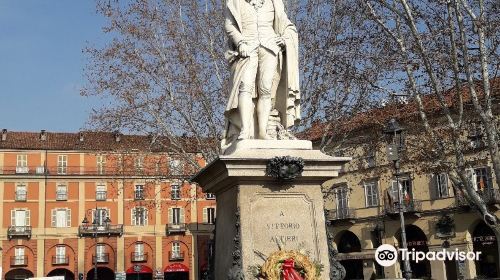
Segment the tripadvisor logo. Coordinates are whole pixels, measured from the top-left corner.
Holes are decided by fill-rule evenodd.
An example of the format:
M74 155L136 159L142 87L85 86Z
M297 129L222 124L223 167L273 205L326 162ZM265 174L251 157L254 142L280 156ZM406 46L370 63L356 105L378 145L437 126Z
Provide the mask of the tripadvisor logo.
M425 260L432 261L438 260L441 261L449 260L460 261L470 260L471 261L478 261L482 252L469 252L459 251L458 249L452 250L448 250L444 249L436 251L425 252L421 251L416 251L414 248L410 250L406 249L397 249L393 246L388 244L383 244L376 249L375 255L375 259L378 264L385 267L393 265L397 262L399 254L403 261L408 260L413 261L417 263Z
M394 246L387 244L383 244L376 249L375 256L376 262L380 265L386 267L393 265L397 262L398 258L398 254L396 249Z

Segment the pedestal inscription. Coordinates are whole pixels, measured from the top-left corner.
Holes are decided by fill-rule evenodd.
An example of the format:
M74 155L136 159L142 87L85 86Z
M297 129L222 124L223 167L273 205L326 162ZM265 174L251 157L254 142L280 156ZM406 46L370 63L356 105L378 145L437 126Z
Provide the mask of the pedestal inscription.
M251 201L251 211L252 223L251 238L252 246L255 252L261 253L266 257L280 248L284 250L299 250L305 254L309 255L312 260L319 260L319 251L317 229L313 204L306 194L296 193L256 193ZM254 254L253 262L255 264L264 262L257 254Z

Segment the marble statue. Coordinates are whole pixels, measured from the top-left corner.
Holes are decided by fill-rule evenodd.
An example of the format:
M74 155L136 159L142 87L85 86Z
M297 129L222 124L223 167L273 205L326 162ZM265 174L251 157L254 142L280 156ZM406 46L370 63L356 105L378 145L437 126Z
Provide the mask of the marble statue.
M221 145L223 149L238 140L249 139L276 139L276 130L280 128L286 130L300 120L300 101L298 59L298 35L295 26L287 17L282 0L226 0L225 28L229 43L229 49L226 53L226 57L229 61L231 69L230 88L229 100L225 111L226 123ZM270 128L270 115L272 120L277 120L275 126Z

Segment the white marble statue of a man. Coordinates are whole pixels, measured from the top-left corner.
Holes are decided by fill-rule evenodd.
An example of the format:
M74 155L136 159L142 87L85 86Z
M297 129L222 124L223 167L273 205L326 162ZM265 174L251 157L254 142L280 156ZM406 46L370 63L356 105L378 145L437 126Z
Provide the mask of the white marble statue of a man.
M279 112L280 122L286 130L300 119L300 107L298 60L298 38L296 28L287 17L282 0L227 0L225 27L228 36L230 48L227 54L231 64L230 97L225 111L226 123L222 148L237 140L254 138L261 139L270 139L267 133L268 122L271 110L275 109Z

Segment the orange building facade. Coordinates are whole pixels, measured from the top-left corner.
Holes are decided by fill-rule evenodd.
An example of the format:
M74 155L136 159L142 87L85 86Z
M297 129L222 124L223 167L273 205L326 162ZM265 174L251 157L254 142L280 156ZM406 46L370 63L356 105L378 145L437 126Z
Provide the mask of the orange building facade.
M194 151L175 156L167 153L164 143L155 142L152 137L98 132L68 133L51 133L43 131L39 133L11 132L2 130L0 142L0 261L3 279L24 279L32 277L63 276L67 279L93 279L96 272L99 279L165 279L169 280L200 279L208 268L209 248L214 227L216 209L215 196L202 192L200 187L187 181L188 176L195 171L184 163L189 159L204 165L202 157Z

